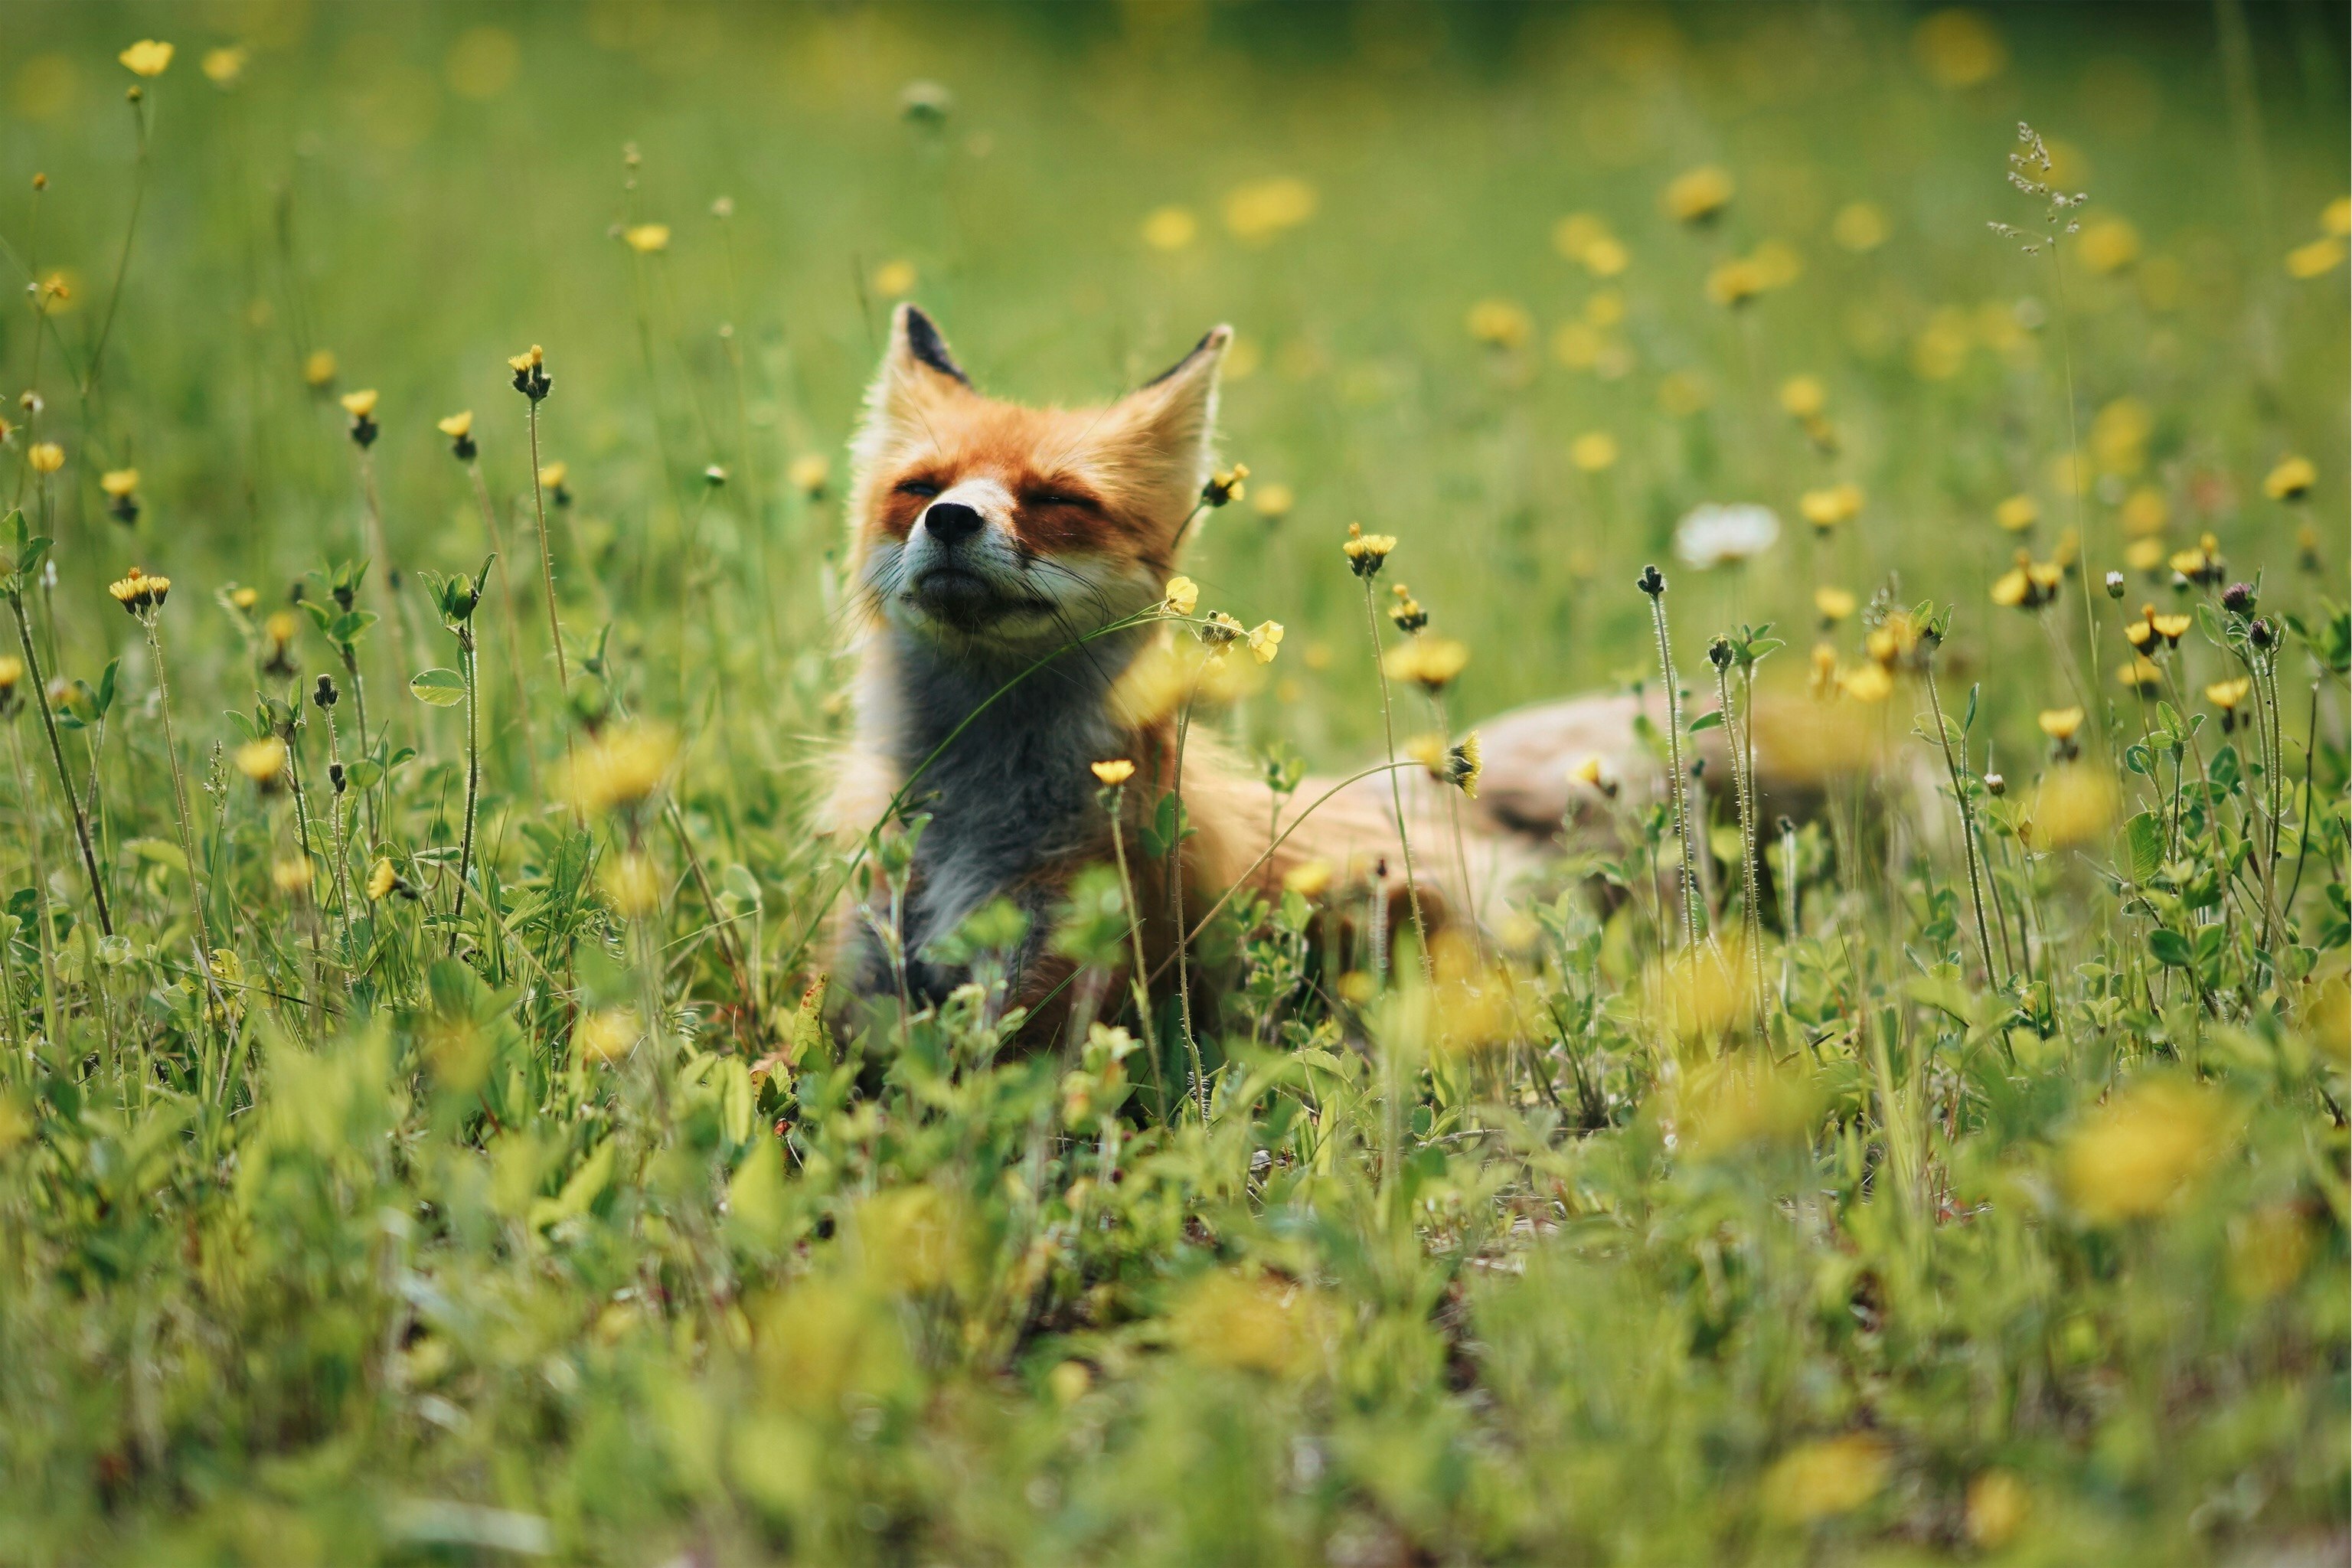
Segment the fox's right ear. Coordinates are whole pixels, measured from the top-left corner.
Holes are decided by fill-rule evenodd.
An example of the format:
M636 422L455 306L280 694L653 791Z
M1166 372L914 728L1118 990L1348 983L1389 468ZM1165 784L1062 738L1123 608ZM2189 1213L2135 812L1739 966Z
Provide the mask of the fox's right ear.
M893 311L888 343L866 398L866 417L854 445L859 469L867 469L901 444L925 439L932 426L932 416L951 402L974 395L969 377L953 357L933 321L914 304L902 302Z
M884 375L917 375L926 372L944 376L969 389L971 379L952 355L933 321L919 306L904 301L893 310L891 338L884 366Z

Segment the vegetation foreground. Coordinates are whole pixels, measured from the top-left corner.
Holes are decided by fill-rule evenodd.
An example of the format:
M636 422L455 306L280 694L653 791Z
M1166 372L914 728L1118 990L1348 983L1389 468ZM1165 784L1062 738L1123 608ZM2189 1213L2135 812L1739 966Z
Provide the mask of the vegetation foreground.
M1251 49L1134 8L1125 41L1093 41L1103 125L1231 92L1227 187L1108 142L1053 192L996 189L1017 223L981 223L967 202L1049 122L1019 106L1059 48L986 13L518 11L498 26L418 12L428 67L282 6L229 7L219 37L133 43L137 20L58 11L12 70L29 203L0 218L0 260L28 285L0 327L0 1562L2079 1563L2339 1560L2352 1507L2343 100L2339 82L2268 145L2183 84L2202 57L2101 77L2179 94L2167 144L2223 160L2185 179L2112 156L2145 198L2137 225L2085 199L2092 153L2011 125L2060 68L1980 16L1658 11L1538 22L1491 122L1585 92L1675 106L1576 122L1591 176L1526 235L1524 191L1461 192L1444 238L1391 255L1328 205L1318 115L1361 110L1347 82L1301 70L1276 126ZM1043 260L1084 326L1008 379L1098 391L1087 268L1243 326L1198 563L1152 614L1199 655L1195 722L1264 753L1270 822L1309 805L1293 745L1323 763L1414 755L1457 785L1477 783L1458 721L1496 705L1612 682L1674 693L1648 785L1612 763L1572 763L1588 825L1543 882L1474 937L1389 950L1315 917L1348 889L1295 874L1278 899L1240 899L1201 932L1231 982L1198 1032L1171 988L1050 1048L1014 1047L1002 956L1022 933L1003 907L952 938L976 980L936 1007L845 1005L818 927L845 886L889 929L921 800L835 844L814 830L841 728L838 458L887 301L934 285L986 338L992 311L1034 332L1024 234L1104 231ZM643 59L646 113L677 150L666 186L634 144L607 244L589 250L573 132L602 163L634 126L549 101L561 245L521 234L479 280L322 265L290 158L333 163L303 117L346 89L373 175L507 223L457 118ZM755 142L776 127L843 136L798 196L878 250L792 235L676 167L741 171L667 114L740 98ZM1967 156L1963 211L1902 205L1829 110L1771 119L1791 59L1885 114L1891 144L1953 141ZM1403 35L1358 27L1398 121L1363 120L1403 199L1488 88L1395 65ZM1085 880L1051 942L1097 997L1125 973L1130 918L1116 877ZM868 97L757 111L717 37ZM1817 772L1818 810L1766 819L1751 781L1758 750ZM943 58L993 70L1012 103L971 108L921 77ZM2221 7L2225 65L2280 70ZM1171 797L1137 853L1168 854L1183 820Z

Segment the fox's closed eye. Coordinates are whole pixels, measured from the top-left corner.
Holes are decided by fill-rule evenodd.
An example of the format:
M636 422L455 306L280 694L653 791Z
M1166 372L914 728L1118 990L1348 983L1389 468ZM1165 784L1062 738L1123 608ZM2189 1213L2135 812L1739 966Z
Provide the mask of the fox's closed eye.
M940 493L940 487L927 480L918 479L908 479L900 482L894 487L894 493L926 499L935 497Z
M1099 505L1092 497L1070 492L1050 491L1035 491L1023 496L1024 504L1033 508L1070 507L1090 511L1099 511Z

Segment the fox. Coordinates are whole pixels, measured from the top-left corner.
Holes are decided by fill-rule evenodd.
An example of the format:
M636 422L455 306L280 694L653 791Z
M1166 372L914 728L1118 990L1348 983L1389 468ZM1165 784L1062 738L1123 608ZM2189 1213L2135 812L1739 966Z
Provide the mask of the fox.
M1171 629L1143 614L1162 602L1215 467L1220 371L1234 333L1218 324L1162 374L1107 404L1032 407L982 393L921 308L899 303L850 449L844 630L851 664L848 739L835 761L824 824L845 845L892 816L926 817L896 900L870 878L862 892L845 887L830 915L834 969L852 996L940 1002L971 976L936 951L976 910L1004 899L1026 916L1025 933L1006 966L1008 1004L1028 1008L1033 1038L1056 1028L1075 963L1046 941L1080 874L1123 859L1147 980L1184 952L1185 927L1233 893L1300 888L1433 931L1491 919L1506 890L1610 808L1604 791L1662 786L1639 730L1668 721L1663 697L1613 694L1571 699L1511 713L1485 727L1475 799L1417 768L1360 778L1280 830L1270 825L1266 790L1219 741L1192 731L1180 749L1176 712L1132 701L1128 677ZM1146 818L1169 790L1179 791L1188 828L1171 864L1139 850ZM1464 814L1465 854L1438 855L1450 809ZM1097 763L1133 768L1117 791L1105 790ZM1310 777L1293 798L1312 803L1331 786Z

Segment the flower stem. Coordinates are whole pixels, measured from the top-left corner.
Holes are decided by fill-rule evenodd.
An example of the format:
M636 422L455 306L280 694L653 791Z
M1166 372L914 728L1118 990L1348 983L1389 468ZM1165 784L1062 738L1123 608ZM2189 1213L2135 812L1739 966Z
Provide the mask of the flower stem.
M57 775L75 831L102 934L113 935L110 913L92 847L87 816L72 787L47 693L46 681L34 644L20 593L11 592L8 596L25 658L27 679L36 696Z
M1385 756L1389 765L1392 810L1397 828L1410 913L1415 931L1424 978L1434 980L1434 972L1427 926L1419 895L1397 770L1391 692L1382 654L1370 577L1365 577L1363 593L1375 670L1380 681Z

